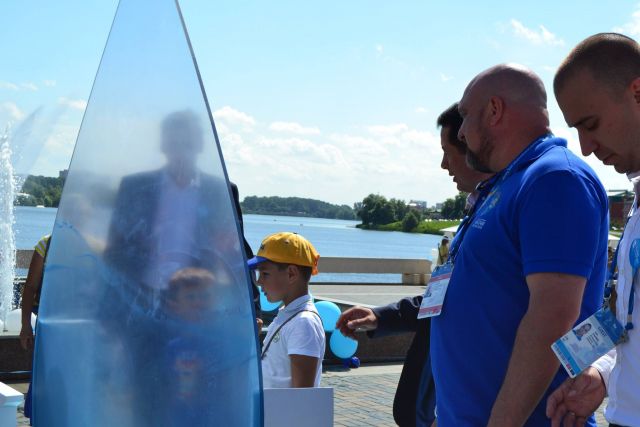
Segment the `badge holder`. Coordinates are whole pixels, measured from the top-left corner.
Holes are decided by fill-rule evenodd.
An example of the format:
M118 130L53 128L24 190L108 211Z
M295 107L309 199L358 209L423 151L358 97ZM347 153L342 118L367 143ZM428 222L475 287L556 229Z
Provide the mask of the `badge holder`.
M426 287L422 302L418 314L418 319L437 316L441 314L444 300L453 269L453 265L450 261L443 265L436 267Z
M631 320L635 282L640 265L640 238L632 242L629 255L633 275L632 279L629 312L626 326L622 325L615 317L615 312L610 309L609 302L613 286L613 281L618 249L616 250L605 289L604 303L602 308L552 344L552 349L571 378L575 377L594 362L607 353L617 345L627 341L628 337L627 331L633 328Z

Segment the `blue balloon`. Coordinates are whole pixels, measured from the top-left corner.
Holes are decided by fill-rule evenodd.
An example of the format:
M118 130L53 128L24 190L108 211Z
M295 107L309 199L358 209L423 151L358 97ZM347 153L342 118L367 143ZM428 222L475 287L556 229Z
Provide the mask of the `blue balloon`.
M314 304L317 310L323 323L325 332L330 332L334 331L336 323L341 313L340 309L335 303L327 301L321 301Z
M331 335L330 342L330 348L335 356L341 359L348 359L352 357L355 353L358 346L358 342L341 334L339 330L335 330Z
M272 302L268 301L268 300L266 296L261 287L258 287L260 292L260 300L261 310L264 312L270 312L274 311L278 309L282 303L282 301Z

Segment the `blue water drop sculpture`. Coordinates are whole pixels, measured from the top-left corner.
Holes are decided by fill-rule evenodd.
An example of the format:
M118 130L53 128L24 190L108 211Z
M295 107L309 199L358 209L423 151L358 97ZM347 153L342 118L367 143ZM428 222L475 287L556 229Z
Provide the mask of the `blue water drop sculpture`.
M250 277L242 250L242 241L222 156L199 74L177 3L173 0L121 0L88 102L59 207L45 269L34 365L34 426L89 426L226 425L249 426L262 425L262 395Z

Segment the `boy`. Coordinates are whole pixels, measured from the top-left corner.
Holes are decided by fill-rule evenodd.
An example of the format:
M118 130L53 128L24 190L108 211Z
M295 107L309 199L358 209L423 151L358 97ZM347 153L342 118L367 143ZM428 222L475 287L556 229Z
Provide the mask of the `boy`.
M283 300L284 306L269 327L263 344L262 357L263 388L319 387L325 348L325 335L321 319L308 293L308 285L311 275L316 275L319 255L310 242L298 234L285 232L270 235L264 239L256 256L248 261L249 267L259 269L259 282L267 298L271 302Z
M207 270L199 268L184 268L174 273L169 282L164 301L167 313L175 330L169 333L169 340L166 350L165 361L169 380L175 393L164 405L167 412L166 419L170 425L198 425L216 416L216 406L210 404L209 400L214 393L220 379L210 367L219 365L219 361L214 352L215 344L210 334L204 333L211 320L211 315L215 302L215 288L218 284L215 275Z

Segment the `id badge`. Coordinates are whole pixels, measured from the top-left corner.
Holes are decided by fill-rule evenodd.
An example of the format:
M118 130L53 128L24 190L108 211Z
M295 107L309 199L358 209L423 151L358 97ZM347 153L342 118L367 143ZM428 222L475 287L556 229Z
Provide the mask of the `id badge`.
M422 302L418 314L418 319L437 316L441 314L444 301L449 282L453 269L453 264L447 263L437 267L434 271L426 287Z
M609 308L603 308L579 324L554 343L551 347L570 377L574 378L599 358L607 353L619 343L624 341L626 331Z

